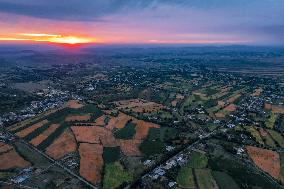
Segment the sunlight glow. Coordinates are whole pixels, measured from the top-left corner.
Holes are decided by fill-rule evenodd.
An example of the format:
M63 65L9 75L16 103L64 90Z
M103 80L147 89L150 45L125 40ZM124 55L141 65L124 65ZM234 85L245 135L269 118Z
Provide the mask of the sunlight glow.
M96 39L94 38L78 36L64 35L53 34L37 33L18 33L20 34L16 34L8 36L0 36L0 41L26 41L45 42L55 43L66 44L71 44L69 45L79 44L92 43L96 42Z

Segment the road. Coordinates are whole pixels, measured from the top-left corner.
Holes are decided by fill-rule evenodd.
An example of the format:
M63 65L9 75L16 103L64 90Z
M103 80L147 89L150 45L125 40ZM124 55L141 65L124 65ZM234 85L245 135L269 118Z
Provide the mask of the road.
M219 131L220 130L215 130L207 134L201 138L200 138L196 141L188 146L188 147L177 153L172 156L166 160L166 162L176 159L177 159L177 157L186 152L191 150L194 146L201 142L202 140L207 139L211 137ZM156 169L158 168L162 168L160 167L165 166L165 163L162 163L158 165L153 167L141 176L140 175L140 179L141 179L147 176ZM130 188L131 188L132 184L131 184L127 186L126 185L125 189ZM221 127L223 127L222 125Z

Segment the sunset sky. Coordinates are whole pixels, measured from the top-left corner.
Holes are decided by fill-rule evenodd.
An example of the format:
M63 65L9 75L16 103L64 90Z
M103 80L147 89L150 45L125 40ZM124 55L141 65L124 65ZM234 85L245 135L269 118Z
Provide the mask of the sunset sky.
M0 43L14 42L35 42L68 43L72 44L81 43L132 44L130 43L162 44L248 44L271 45L284 45L284 0L0 0Z

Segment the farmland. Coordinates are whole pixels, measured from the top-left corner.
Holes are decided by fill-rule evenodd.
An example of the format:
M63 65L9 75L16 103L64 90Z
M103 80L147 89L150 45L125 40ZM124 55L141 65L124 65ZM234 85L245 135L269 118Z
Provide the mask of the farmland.
M279 189L283 183L283 171L284 121L283 106L284 92L283 67L279 64L283 59L280 51L267 49L247 52L232 50L230 46L216 51L209 48L205 52L192 48L184 48L180 47L156 50L160 48L147 48L123 50L118 48L114 50L100 49L82 49L82 53L65 55L59 53L30 55L36 60L31 66L27 56L17 59L17 64L0 74L0 96L7 95L7 103L1 102L8 111L0 117L0 156L1 160L0 171L1 180L19 186L16 182L23 179L20 184L29 187L42 189L49 188L133 188L137 189L152 188L212 188L216 189L264 188ZM13 100L19 103L9 107ZM28 84L30 91L23 88ZM50 61L49 56L57 56ZM26 99L24 104L18 99ZM15 60L9 59L12 65ZM13 77L5 77L11 73Z

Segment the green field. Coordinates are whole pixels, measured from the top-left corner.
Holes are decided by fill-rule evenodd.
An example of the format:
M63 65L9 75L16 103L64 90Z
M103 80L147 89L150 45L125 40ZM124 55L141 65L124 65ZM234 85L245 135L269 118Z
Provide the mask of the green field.
M277 146L276 145L274 141L270 135L268 133L266 136L262 136L262 138L266 145L273 147Z
M246 131L250 133L250 134L254 139L255 141L261 144L265 144L264 143L258 131L252 126L245 126Z
M149 139L145 140L141 143L140 148L141 151L144 155L149 156L163 153L165 150L165 145L162 141L158 140L147 140Z
M122 184L131 182L133 179L133 175L130 173L125 171L120 163L116 162L114 163L106 164L104 170L103 185L103 189L113 189L117 188L122 185Z
M277 116L272 112L270 112L270 115L268 119L265 123L266 127L270 129L273 129L274 127Z
M209 159L209 167L214 171L225 172L233 178L240 188L249 188L274 189L278 189L279 185L273 182L265 176L264 176L257 171L253 171L251 170L252 169L242 162L233 158L233 157L213 157Z
M116 130L115 132L114 130L114 134L115 138L120 139L132 139L135 134L136 130L135 129L136 125L134 123L130 122L128 122L125 126L124 128Z
M215 171L212 172L212 173L220 189L240 189L240 188L232 178L233 177L231 177L227 174L223 172Z
M178 185L180 188L189 189L195 189L195 184L194 179L193 172L192 168L188 167L182 167L179 171L179 172L177 176L177 181Z
M272 130L268 130L268 131L273 139L276 141L281 148L284 148L284 139L281 134L276 131Z
M120 147L104 147L103 152L103 158L105 163L111 163L116 161L119 160L120 156Z
M199 169L204 168L207 166L208 160L207 156L204 154L203 153L194 151L191 156L187 166L193 168Z
M211 189L215 188L217 184L216 183L211 173L211 170L209 169L197 169L193 170L195 171L196 178L199 188L200 189Z

